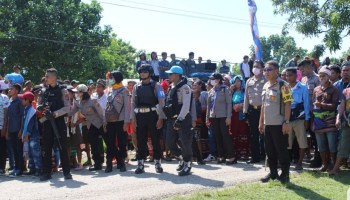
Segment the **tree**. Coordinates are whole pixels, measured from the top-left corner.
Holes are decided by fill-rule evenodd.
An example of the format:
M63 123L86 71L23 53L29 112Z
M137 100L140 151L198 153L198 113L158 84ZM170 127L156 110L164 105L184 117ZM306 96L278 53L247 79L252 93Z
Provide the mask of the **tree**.
M350 21L348 20L350 15L350 0L324 0L320 1L316 0L272 0L272 2L275 7L275 14L279 14L283 15L285 14L289 15L288 22L285 24L284 29L287 33L287 29L288 29L294 26L297 32L301 33L308 37L317 36L324 33L323 41L326 47L327 47L332 51L340 50L343 37L349 36L350 32Z
M300 57L304 57L306 55L307 51L307 50L296 46L296 44L294 38L290 36L274 34L275 35L270 35L267 39L265 36L260 38L261 42L264 61L272 60L276 60L280 63L281 67L284 67L286 63L296 55L300 55ZM251 53L255 52L254 51L254 47L252 45L251 47Z
M38 83L46 68L53 67L58 68L59 76L63 79L76 79L83 80L101 78L112 66L110 61L117 58L110 59L107 54L120 55L112 51L126 49L126 55L130 56L130 52L136 52L130 45L119 40L115 36L111 36L112 30L110 26L100 27L102 8L97 1L93 1L89 4L83 3L79 0L49 0L41 1L19 0L2 0L0 10L0 48L1 56L6 58L6 66L20 65L29 73L24 76ZM120 59L127 59L123 55ZM11 70L4 69L4 73ZM121 69L127 68L125 67L120 65ZM125 62L119 61L120 64Z

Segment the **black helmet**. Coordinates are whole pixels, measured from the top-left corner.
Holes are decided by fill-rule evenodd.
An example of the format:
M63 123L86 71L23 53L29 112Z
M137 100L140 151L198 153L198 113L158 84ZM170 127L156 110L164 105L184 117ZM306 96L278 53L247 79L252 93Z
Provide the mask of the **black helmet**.
M139 57L143 55L144 56L146 56L145 52L140 52L139 55Z
M123 74L121 72L117 71L112 71L110 75L110 78L114 77L113 78L115 79L115 83L119 83L123 81Z
M149 64L142 64L138 69L138 71L139 75L141 71L145 71L144 70L149 72L150 76L152 76L154 72L153 67Z
M222 74L218 73L216 73L216 72L212 74L209 78L209 79L213 80L218 79L222 81L224 80Z

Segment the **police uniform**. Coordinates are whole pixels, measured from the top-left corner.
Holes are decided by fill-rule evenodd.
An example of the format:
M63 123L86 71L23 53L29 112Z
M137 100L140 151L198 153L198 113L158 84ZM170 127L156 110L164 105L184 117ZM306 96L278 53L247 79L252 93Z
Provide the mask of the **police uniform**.
M284 107L285 103L289 103L293 101L289 84L278 78L274 84L270 84L270 82L266 82L263 88L262 95L262 99L264 108L264 112L263 114L264 118L265 130L265 148L268 159L268 163L269 165L271 178L275 179L278 177L277 166L277 162L279 161L282 171L281 177L289 177L289 171L290 163L288 151L287 149L288 145L288 134L282 134L282 126L284 122Z
M113 89L108 93L107 98L107 107L105 112L107 124L107 132L104 136L104 140L106 144L107 148L107 165L106 172L110 172L112 169L112 162L114 156L117 160L117 167L122 172L126 171L125 166L125 159L127 156L126 150L128 142L128 137L127 133L123 129L123 125L130 123L130 115L129 108L130 106L129 93L126 87L122 87L117 89ZM110 106L113 109L115 114L118 113L115 119L109 119L107 114L107 110ZM116 138L118 142L118 147L117 149L116 142Z
M259 79L254 76L249 78L246 84L244 101L243 112L246 116L248 120L249 124L249 138L251 153L251 162L260 162L260 155L264 156L265 150L263 140L263 136L259 132L259 124L260 116L262 101L261 97L263 88L267 80L262 75Z
M65 176L70 175L70 163L67 151L67 131L65 122L64 117L69 111L69 100L67 94L66 96L67 90L62 86L58 84L54 87L50 86L44 87L42 91L42 95L38 101L38 105L42 105L43 101L47 100L49 107L50 111L54 114L55 118L55 122L59 133L60 138L59 140L61 145L60 154L62 168ZM55 143L57 139L55 135L51 124L49 120L45 120L45 117L40 119L44 122L43 145L43 176L44 180L51 178L51 174L52 168L51 166L52 162L52 150Z
M135 85L132 93L131 108L132 109L131 116L131 120L136 120L137 126L136 130L137 140L137 148L136 159L138 160L138 164L140 168L140 171L134 173L143 173L143 164L146 159L148 155L148 150L147 145L148 137L149 133L151 138L153 149L153 156L157 163L161 159L162 153L160 143L160 135L157 130L156 126L158 119L165 119L165 117L162 109L164 105L165 96L161 85L157 82L150 80L149 84L143 84L142 82Z
M104 115L104 112L101 107L97 100L87 99L89 100L74 101L74 105L69 115L70 116L74 115L75 113L79 111L85 116L87 124L88 132L88 139L91 146L92 157L94 161L94 167L88 170L100 170L104 161L104 153L103 148L101 148L102 144L103 126L106 123Z
M232 139L229 133L229 128L226 124L226 120L227 118L231 120L232 114L232 94L230 90L227 86L223 85L217 85L209 91L208 95L206 119L209 119L213 127L213 130L216 140L218 157L222 159L217 162L225 162L224 159L230 159L234 158L234 152Z

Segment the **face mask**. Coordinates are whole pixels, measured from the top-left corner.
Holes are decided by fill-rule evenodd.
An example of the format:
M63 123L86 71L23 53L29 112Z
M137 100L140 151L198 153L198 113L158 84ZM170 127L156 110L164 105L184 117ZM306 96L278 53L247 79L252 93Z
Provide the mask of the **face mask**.
M216 84L215 80L210 80L210 84L213 86L217 85Z
M254 75L259 75L260 73L260 69L258 68L253 68L253 70L252 71Z
M80 95L77 93L75 93L75 98L78 102L80 99Z
M109 84L112 85L114 84L114 80L113 79L109 79Z

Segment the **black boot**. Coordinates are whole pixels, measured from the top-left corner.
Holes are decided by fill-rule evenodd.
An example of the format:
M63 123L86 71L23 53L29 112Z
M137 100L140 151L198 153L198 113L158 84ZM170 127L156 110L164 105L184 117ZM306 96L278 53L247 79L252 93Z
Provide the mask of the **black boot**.
M318 168L322 166L322 162L321 157L319 152L315 152L314 155L315 156L311 159L310 168Z
M163 169L161 165L160 160L155 160L155 168L157 173L163 173Z
M184 162L184 165L182 169L178 174L180 176L185 176L190 175L191 167L191 163L189 162Z
M178 165L176 169L177 171L181 171L184 167L184 161L182 160L180 160Z
M51 174L45 174L47 173L43 174L40 176L40 181L46 181L51 179L51 177L52 179Z
M270 180L276 180L278 177L278 173L276 165L274 168L274 166L270 167L272 166L268 167L270 168L270 173L266 176L264 178L260 179L262 181L260 182L266 183ZM271 163L268 164L271 165Z
M69 171L68 173L64 173L64 179L66 180L73 179L71 174Z
M289 167L290 169L289 164L288 166L284 166L280 169L282 169L282 172L278 179L279 179L279 181L283 184L289 183L290 182L289 175Z
M138 160L138 165L135 171L135 174L141 174L145 172L144 169L144 160Z
M93 166L89 167L89 171L97 171L102 169L102 165L100 164L95 163Z

